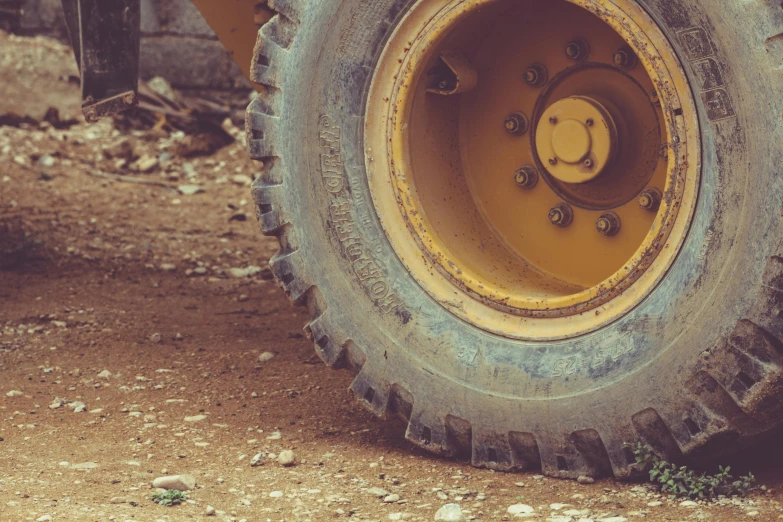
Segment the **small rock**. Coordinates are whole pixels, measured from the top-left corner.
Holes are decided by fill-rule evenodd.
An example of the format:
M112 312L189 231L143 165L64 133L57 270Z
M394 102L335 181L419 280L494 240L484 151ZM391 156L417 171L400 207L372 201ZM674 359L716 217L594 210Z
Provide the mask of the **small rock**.
M627 518L618 516L616 517L611 517L603 518L602 517L601 522L627 522Z
M162 337L160 333L153 333L150 337L150 341L157 344L161 342L162 341Z
M253 467L260 466L264 464L264 453L262 452L257 454L252 458L250 462L250 466Z
M88 470L97 468L98 464L94 462L85 462L83 463L79 463L71 465L72 470L73 469L84 470Z
M83 412L87 410L86 404L80 401L75 401L70 403L69 403L68 407L73 408L74 413L79 413Z
M647 503L647 506L652 507L658 507L663 505L664 504L660 501L654 501Z
M466 519L459 505L457 504L446 504L437 511L434 518L434 522L464 522Z
M553 503L549 505L550 509L554 511L558 511L566 507L570 507L571 505L569 504L557 503Z
M186 422L191 422L191 423L203 421L203 420L207 419L207 415L199 414L201 415L189 416L184 418L185 423Z
M163 271L170 272L175 271L177 267L175 266L177 265L169 263L165 263L160 265L160 269Z
M269 493L270 498L280 498L284 495L282 491L273 491Z
M245 294L240 294L237 299L238 302L246 302L249 300L249 296Z
M512 505L507 508L507 512L512 515L516 516L529 514L535 512L534 508L528 505L519 503L521 504L516 504Z
M167 490L174 490L185 491L194 489L196 484L196 478L191 475L176 475L172 476L157 477L152 483L153 488L159 488Z
M103 153L107 159L115 158L119 158L127 160L131 160L135 154L135 143L129 138L123 138L104 148Z
M183 195L189 196L204 192L204 188L198 185L188 184L186 185L181 185L177 187L177 190Z
M387 496L382 500L386 503L394 503L399 501L400 500L400 496L396 494L391 494Z
M592 484L596 481L591 477L583 475L581 475L577 478L577 482L581 484Z
M147 155L143 155L136 163L136 167L140 172L147 173L152 171L158 167L158 159Z
M259 355L258 359L259 363L265 363L269 361L275 357L275 354L271 352L263 352L263 353Z
M121 504L128 503L131 501L126 497L113 497L109 500L111 504Z
M17 390L12 390L6 393L7 398L8 397L13 397L22 396L25 394L21 391Z
M384 489L376 487L375 487L367 489L367 493L368 493L379 498L383 498L389 495L390 493Z
M262 271L261 267L255 266L251 266L246 268L229 268L227 272L230 277L237 278L242 278L247 277L258 274Z
M283 450L279 455L277 459L280 464L287 467L293 466L295 462L295 453L291 450Z
M205 516L214 516L216 515L216 511L215 508L208 504L204 512Z
M698 504L697 503L693 501L688 500L680 503L680 506L683 507L694 508L698 506Z
M56 162L55 158L48 154L45 154L38 159L38 164L42 166L42 167L49 168L54 166Z
M65 398L56 397L53 401L49 406L50 409L57 409L63 406L66 402Z
M97 376L97 377L105 379L108 379L112 377L112 373L107 370L102 370Z
M50 522L53 520L51 516L47 514L48 515L44 515L36 519L36 522Z

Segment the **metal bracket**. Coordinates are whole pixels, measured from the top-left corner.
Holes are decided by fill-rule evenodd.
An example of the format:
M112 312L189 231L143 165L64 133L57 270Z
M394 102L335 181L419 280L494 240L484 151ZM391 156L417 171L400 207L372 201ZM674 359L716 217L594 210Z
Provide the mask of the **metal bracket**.
M435 76L435 80L432 86L426 89L426 92L446 96L468 92L476 87L478 80L478 76L476 71L467 58L463 56L461 52L456 51L445 51L439 54L439 62Z
M88 122L94 122L103 117L112 115L137 106L140 45L140 0L62 0L67 25L72 45L81 76L82 104L83 113Z

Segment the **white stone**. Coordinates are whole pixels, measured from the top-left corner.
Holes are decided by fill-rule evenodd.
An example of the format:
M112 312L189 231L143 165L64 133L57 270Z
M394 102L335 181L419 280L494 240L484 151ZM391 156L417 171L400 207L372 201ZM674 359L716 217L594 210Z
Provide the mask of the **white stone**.
M652 507L657 507L662 506L663 503L660 501L652 501L648 503L647 502L647 506Z
M269 493L269 496L272 498L280 498L284 496L283 492L279 491L273 491Z
M386 503L392 503L397 502L400 500L400 496L396 494L391 494L387 496L382 500Z
M368 493L379 498L383 498L389 495L389 492L384 489L376 487L375 487L367 489L367 493Z
M250 462L250 466L253 467L260 466L264 464L264 453L260 452L253 457Z
M53 520L51 516L47 514L48 515L44 515L36 519L36 522L49 522Z
M295 453L291 450L283 450L279 455L277 461L282 465L288 467L295 465Z
M194 489L196 484L196 478L191 475L176 475L172 476L157 477L152 483L152 487L168 490L173 490L186 491Z
M271 352L263 352L263 353L259 355L258 360L259 363L265 363L269 361L275 357L275 354Z
M23 396L25 394L21 391L17 390L12 390L8 392L7 391L6 396L11 397Z
M107 370L103 370L97 375L99 378L108 379L112 377L112 373Z
M83 462L85 463L80 463L74 464L70 467L73 469L83 470L87 470L94 469L98 467L98 464L94 462Z
M216 512L215 508L208 504L205 510L205 516L215 516Z
M207 417L206 415L196 415L194 416L189 416L184 418L184 421L187 422L193 423L202 421L208 418Z
M680 503L680 506L683 507L694 508L698 506L698 504L697 503L693 501L688 500Z
M189 185L181 185L176 188L182 195L188 196L197 194L204 191L204 190L201 186L197 185L187 184Z
M508 513L514 515L521 515L525 514L534 513L535 509L531 506L524 504L515 504L508 507L507 510Z
M571 505L569 504L557 503L553 503L549 505L550 509L554 511L558 511L566 507L570 507Z
M446 504L437 511L434 518L434 522L462 522L467 520L458 504Z

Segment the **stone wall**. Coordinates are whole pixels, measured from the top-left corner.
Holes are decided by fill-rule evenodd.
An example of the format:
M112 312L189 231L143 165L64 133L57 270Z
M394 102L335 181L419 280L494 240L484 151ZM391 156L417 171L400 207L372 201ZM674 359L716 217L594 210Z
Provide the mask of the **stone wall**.
M141 0L142 17L141 26L142 35L141 39L140 74L145 81L155 76L164 76L175 88L184 89L228 91L250 91L251 87L239 68L225 50L201 14L189 0ZM19 32L29 35L39 34L53 37L67 42L68 38L60 0L26 0Z

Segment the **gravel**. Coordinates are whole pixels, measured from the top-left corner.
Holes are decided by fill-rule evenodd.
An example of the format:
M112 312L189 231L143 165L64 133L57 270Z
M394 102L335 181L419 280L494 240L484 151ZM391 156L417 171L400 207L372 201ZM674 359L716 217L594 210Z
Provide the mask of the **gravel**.
M291 450L283 450L279 455L277 459L279 464L283 466L288 467L295 465L295 453Z
M275 354L271 352L263 352L263 353L259 355L258 360L259 363L265 363L271 360L275 357Z
M434 518L434 522L462 522L467 520L460 507L458 504L446 504L437 511Z

